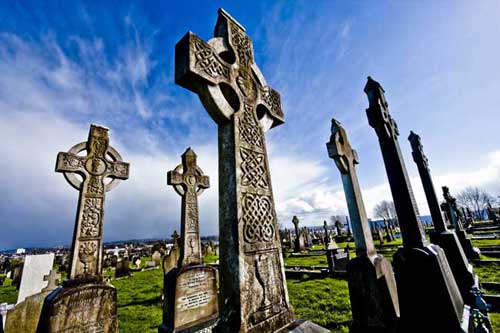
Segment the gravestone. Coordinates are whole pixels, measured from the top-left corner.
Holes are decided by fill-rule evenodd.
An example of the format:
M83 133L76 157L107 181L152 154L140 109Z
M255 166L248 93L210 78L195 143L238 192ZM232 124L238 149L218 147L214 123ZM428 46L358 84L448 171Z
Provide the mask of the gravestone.
M23 267L24 263L20 264L22 265L17 266L12 269L11 277L12 281L12 285L14 285L15 286L17 290L19 290L23 271Z
M300 222L297 216L293 216L292 221L294 225L295 234L294 247L294 252L298 253L304 250L305 249L304 238L303 234L300 229L299 226L299 222Z
M333 250L338 248L338 246L332 234L328 229L327 221L324 221L324 222L323 226L325 235L324 238L325 250Z
M335 221L336 232L337 230L337 235L340 236L342 235L342 223L338 220Z
M443 195L445 202L441 206L442 209L446 214L450 222L453 226L456 234L459 240L464 252L468 259L480 259L480 253L479 249L473 247L471 240L467 237L466 233L458 216L458 208L456 204L456 199L451 195L448 187L444 186L442 187Z
M475 302L475 298L471 295L471 290L478 287L477 278L473 273L473 269L466 256L455 232L448 230L442 215L439 202L436 194L430 171L428 160L423 151L423 147L420 137L412 131L408 139L411 143L413 159L417 165L429 208L434 226L434 231L430 233L430 238L431 242L440 246L444 250L463 299L468 304L473 306Z
M49 274L52 269L54 260L54 253L48 253L50 254L34 255L27 255L25 258L23 271L18 295L17 304L25 300L26 297L39 293L47 286L47 280L44 280L44 277Z
M294 322L293 309L289 301L273 196L264 134L267 130L284 122L280 96L275 90L268 86L262 74L255 63L252 42L242 25L220 8L213 38L207 43L189 31L176 46L176 83L198 94L203 104L218 126L219 136L219 219L220 255L220 302L222 306L220 320L216 330L220 332L273 332L284 328Z
M379 239L379 244L382 245L384 244L384 239L382 231L378 226L377 224L376 229L376 233L378 241Z
M384 219L384 227L386 234L386 241L388 242L392 242L394 239L389 226L388 222Z
M129 260L128 258L123 258L123 259L118 261L116 266L115 273L115 278L125 277L130 275L130 271Z
M165 255L163 259L163 270L165 275L172 269L176 267L177 267L179 260L180 253L179 246L179 237L178 233L174 229L174 233L171 236L173 241L173 245L168 255Z
M196 162L197 156L190 147L182 156L182 163L173 170L168 172L167 183L173 186L175 190L182 198L180 257L177 266L169 271L165 276L164 281L165 298L163 316L163 322L159 329L159 333L173 333L210 332L218 317L217 284L217 272L215 268L203 264L199 230L198 197L203 191L209 187L209 177L205 176Z
M156 262L152 261L146 261L144 265L145 270L146 269L149 269L157 267Z
M55 290L47 297L42 311L38 333L73 332L117 332L118 328L116 304L116 288L104 282L102 277L103 247L102 240L105 193L112 189L118 184L118 180L124 180L128 178L129 164L123 162L119 153L109 145L108 129L95 125L91 125L87 142L80 143L72 147L67 153L63 152L58 154L56 167L56 172L62 172L69 183L80 192L71 252L70 266L68 280L63 282L63 286ZM84 149L87 153L86 157L79 155ZM75 173L81 174L83 181L76 177Z
M348 251L344 261L346 266L353 319L352 332L395 332L399 315L399 307L396 283L391 264L382 256L376 252L363 200L356 169L359 159L357 152L351 147L345 130L337 120L332 119L331 136L327 146L329 157L334 160L341 175L351 223L356 250L356 258L349 261ZM346 253L336 253L340 256Z
M368 77L368 81L364 89L369 101L369 107L366 111L370 126L374 128L378 138L400 227L404 245L394 254L393 262L397 285L400 308L399 332L465 332L469 326L469 308L464 303L444 252L439 246L428 243L422 226L398 140L399 131L396 123L389 113L388 106L383 90L379 83Z
M155 266L159 266L160 265L162 260L162 256L159 251L155 251L152 255L152 262L153 260L155 262Z
M43 279L47 282L45 287L39 292L26 296L24 300L16 305L15 308L8 310L7 315L7 319L5 325L5 333L16 333L20 332L27 333L35 333L38 326L43 304L45 299L51 292L57 288L57 284L61 276L54 270L50 270L49 274L45 275Z

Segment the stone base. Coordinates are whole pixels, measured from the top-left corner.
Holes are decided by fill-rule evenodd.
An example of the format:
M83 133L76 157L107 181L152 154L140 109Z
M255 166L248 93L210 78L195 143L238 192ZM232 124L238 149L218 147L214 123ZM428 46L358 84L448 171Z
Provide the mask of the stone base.
M468 332L469 322L469 308L464 303L443 249L436 245L432 244L417 248L402 247L395 253L393 262L397 284L401 315L398 327L398 332L403 333L423 332L430 333L461 333Z
M7 311L7 319L5 323L5 333L28 332L26 333L36 332L45 298L50 294L50 290L46 292L43 292L26 297L26 299L18 304L12 309Z
M298 320L297 320L292 323L291 324L275 333L328 333L331 331L318 325L310 321Z
M475 287L478 288L477 281L477 276L474 275L472 266L469 262L461 246L458 238L453 231L446 231L441 233L433 232L430 233L430 239L432 243L440 246L445 252L448 261L458 286L464 302L470 306L474 306L475 300L471 293L471 289Z
M399 304L396 283L393 271L391 265L383 256L377 255L370 257L362 256L351 259L347 266L347 274L353 321L351 333L385 332L384 333L395 332L397 323L399 318Z
M116 289L111 285L106 283L78 283L78 281L66 281L63 286L55 290L45 299L37 333L76 332L85 332L118 333L117 307L116 301L117 299Z

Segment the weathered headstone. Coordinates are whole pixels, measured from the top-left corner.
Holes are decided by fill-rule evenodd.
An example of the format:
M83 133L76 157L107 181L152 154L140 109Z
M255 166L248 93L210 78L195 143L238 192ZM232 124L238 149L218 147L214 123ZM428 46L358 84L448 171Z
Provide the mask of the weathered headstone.
M428 160L423 151L423 147L420 137L412 131L408 139L411 143L413 159L417 165L424 190L434 226L434 231L430 233L430 238L431 242L440 246L444 250L463 299L468 304L472 306L475 299L471 293L471 288L477 288L477 278L473 273L473 269L466 256L455 232L448 230L442 215L439 202L436 194L429 167Z
M299 252L303 251L305 249L304 238L303 233L299 227L299 222L300 222L297 216L293 216L292 221L294 225L295 234L294 247L294 252L298 253Z
M162 256L159 251L155 251L152 255L152 262L153 260L155 262L155 266L159 266L160 265L162 260Z
M349 261L349 256L347 251L347 265L348 281L353 317L352 332L394 332L399 316L399 307L396 283L391 264L382 256L376 253L357 175L356 166L359 162L358 154L350 145L345 130L337 120L332 119L331 137L327 145L329 157L334 160L340 172L342 180L352 227L357 257ZM338 257L343 253L337 253Z
M219 135L219 190L220 284L221 314L217 330L223 332L274 332L294 322L293 310L289 301L268 163L264 132L284 122L280 96L275 90L269 87L254 61L253 46L242 25L220 8L213 40L206 42L189 31L176 46L176 83L198 94L207 111L218 125Z
M467 331L469 320L469 307L464 305L462 298L444 252L439 246L427 242L419 216L413 193L398 141L399 132L396 123L389 113L384 91L379 83L369 77L364 90L368 97L369 107L366 111L370 126L374 128L378 138L401 230L404 245L394 255L393 262L397 284L400 307L400 317L399 332L458 332Z
M74 146L66 153L62 152L58 154L56 168L56 172L62 172L69 183L80 192L77 214L72 244L69 274L69 279L63 282L63 287L55 290L46 298L41 317L38 333L72 332L117 332L118 328L116 304L116 289L103 281L102 272L103 257L102 240L105 192L109 191L117 185L119 179L124 180L128 178L129 164L123 162L119 153L109 145L108 129L95 125L91 125L87 142L83 142ZM86 157L79 155L84 149L87 153ZM76 177L75 173L81 174L83 181ZM105 180L111 178L110 183Z
M209 185L209 177L205 176L196 162L196 155L190 147L182 156L182 163L173 170L168 172L168 184L174 186L175 191L182 197L181 230L181 237L180 254L178 266L172 269L165 275L164 282L165 297L163 317L163 323L158 330L163 333L183 332L187 333L196 332L210 332L218 316L217 285L217 272L215 268L203 264L199 230L198 197Z
M165 275L172 269L176 267L177 267L179 260L180 255L179 244L179 237L178 233L174 229L174 233L171 236L173 241L173 245L170 250L169 254L165 255L163 259L163 270Z
M466 232L463 228L462 224L458 216L458 208L456 204L456 199L451 195L448 187L444 186L442 187L443 195L445 202L441 206L443 211L447 214L448 218L453 226L456 234L459 240L464 252L468 259L480 259L480 252L478 248L473 247L471 240L467 237Z
M130 275L130 271L129 260L128 258L124 258L120 260L117 263L115 271L115 278L125 277Z
M54 253L48 253L50 254L34 255L27 255L25 258L23 271L18 295L17 304L25 300L26 297L39 293L47 286L47 280L44 280L44 277L49 274L52 269L54 260Z

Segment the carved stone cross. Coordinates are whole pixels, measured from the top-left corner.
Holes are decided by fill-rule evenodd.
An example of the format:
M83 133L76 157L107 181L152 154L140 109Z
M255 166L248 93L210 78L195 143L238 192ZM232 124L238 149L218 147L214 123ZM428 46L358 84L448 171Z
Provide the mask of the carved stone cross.
M447 215L449 219L451 224L453 225L457 232L459 231L463 231L463 227L458 218L456 200L451 194L449 189L446 185L442 187L443 196L445 200L445 201L441 206L443 210Z
M429 167L428 160L423 151L423 146L421 142L420 136L411 131L411 132L408 138L412 148L412 155L414 160L417 165L429 207L434 227L436 232L443 232L447 231L447 228L441 212L440 206L434 187Z
M61 277L62 276L56 272L58 271L52 270L51 270L49 274L44 276L44 281L48 281L48 283L46 287L42 289L42 292L49 291L51 291L57 288L57 285Z
M202 263L202 255L199 230L198 197L205 189L209 188L209 177L204 175L202 170L196 164L197 157L194 151L189 147L182 156L182 164L180 164L173 170L168 172L167 177L167 181L168 185L172 185L177 193L182 197L181 220L181 241L180 250L179 267L187 265Z
M95 125L91 125L88 140L74 146L67 152L60 152L57 157L57 161L55 171L63 173L66 179L80 194L72 247L70 272L68 278L73 279L86 276L102 276L102 236L105 192L110 191L118 184L117 179L125 180L129 176L129 164L123 162L119 153L109 145L108 129ZM86 157L78 154L84 150L88 151ZM112 178L109 183L104 182L108 178ZM78 178L76 173L82 177L83 181Z
M396 211L400 224L403 241L403 245L408 246L419 247L427 244L423 227L420 221L417 207L399 144L398 139L399 131L396 123L389 113L388 108L388 104L385 98L385 92L379 83L368 77L367 83L364 89L369 101L369 107L366 111L370 126L374 128L378 137L395 206Z
M179 246L179 240L180 236L178 234L176 230L173 231L175 232L171 235L173 242L173 247L174 247L178 248Z
M220 322L226 331L253 332L274 332L293 321L293 313L288 296L269 169L264 132L283 123L284 117L279 94L267 84L255 62L252 42L242 25L220 8L213 38L206 42L189 31L176 45L175 77L176 83L196 93L211 116L219 127L219 226L221 242L220 252L221 316Z
M357 152L351 147L344 129L338 120L332 119L331 135L330 140L327 144L327 148L329 155L335 162L341 174L345 194L352 226L356 248L357 255L375 254L375 249L362 196L361 190L355 169L355 165L359 163Z

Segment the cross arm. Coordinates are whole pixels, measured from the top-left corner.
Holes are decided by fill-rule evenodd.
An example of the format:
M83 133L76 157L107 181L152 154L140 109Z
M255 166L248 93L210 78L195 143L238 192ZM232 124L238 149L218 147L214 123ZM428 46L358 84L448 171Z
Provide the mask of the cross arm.
M112 162L107 162L110 163L108 175L110 177L125 180L129 178L129 163L124 162L120 161L116 161Z
M198 187L205 189L209 188L210 186L209 177L205 175L202 175L198 180Z
M55 170L57 172L84 172L84 164L85 158L72 153L63 152L59 152L57 158Z
M183 175L174 170L175 171L168 171L167 176L167 184L170 185L179 185L183 184L184 180L183 179Z
M216 85L222 82L230 84L231 74L231 70L230 65L223 61L212 46L191 32L189 32L176 44L175 51L175 82L181 86L196 93L200 92L200 85Z

